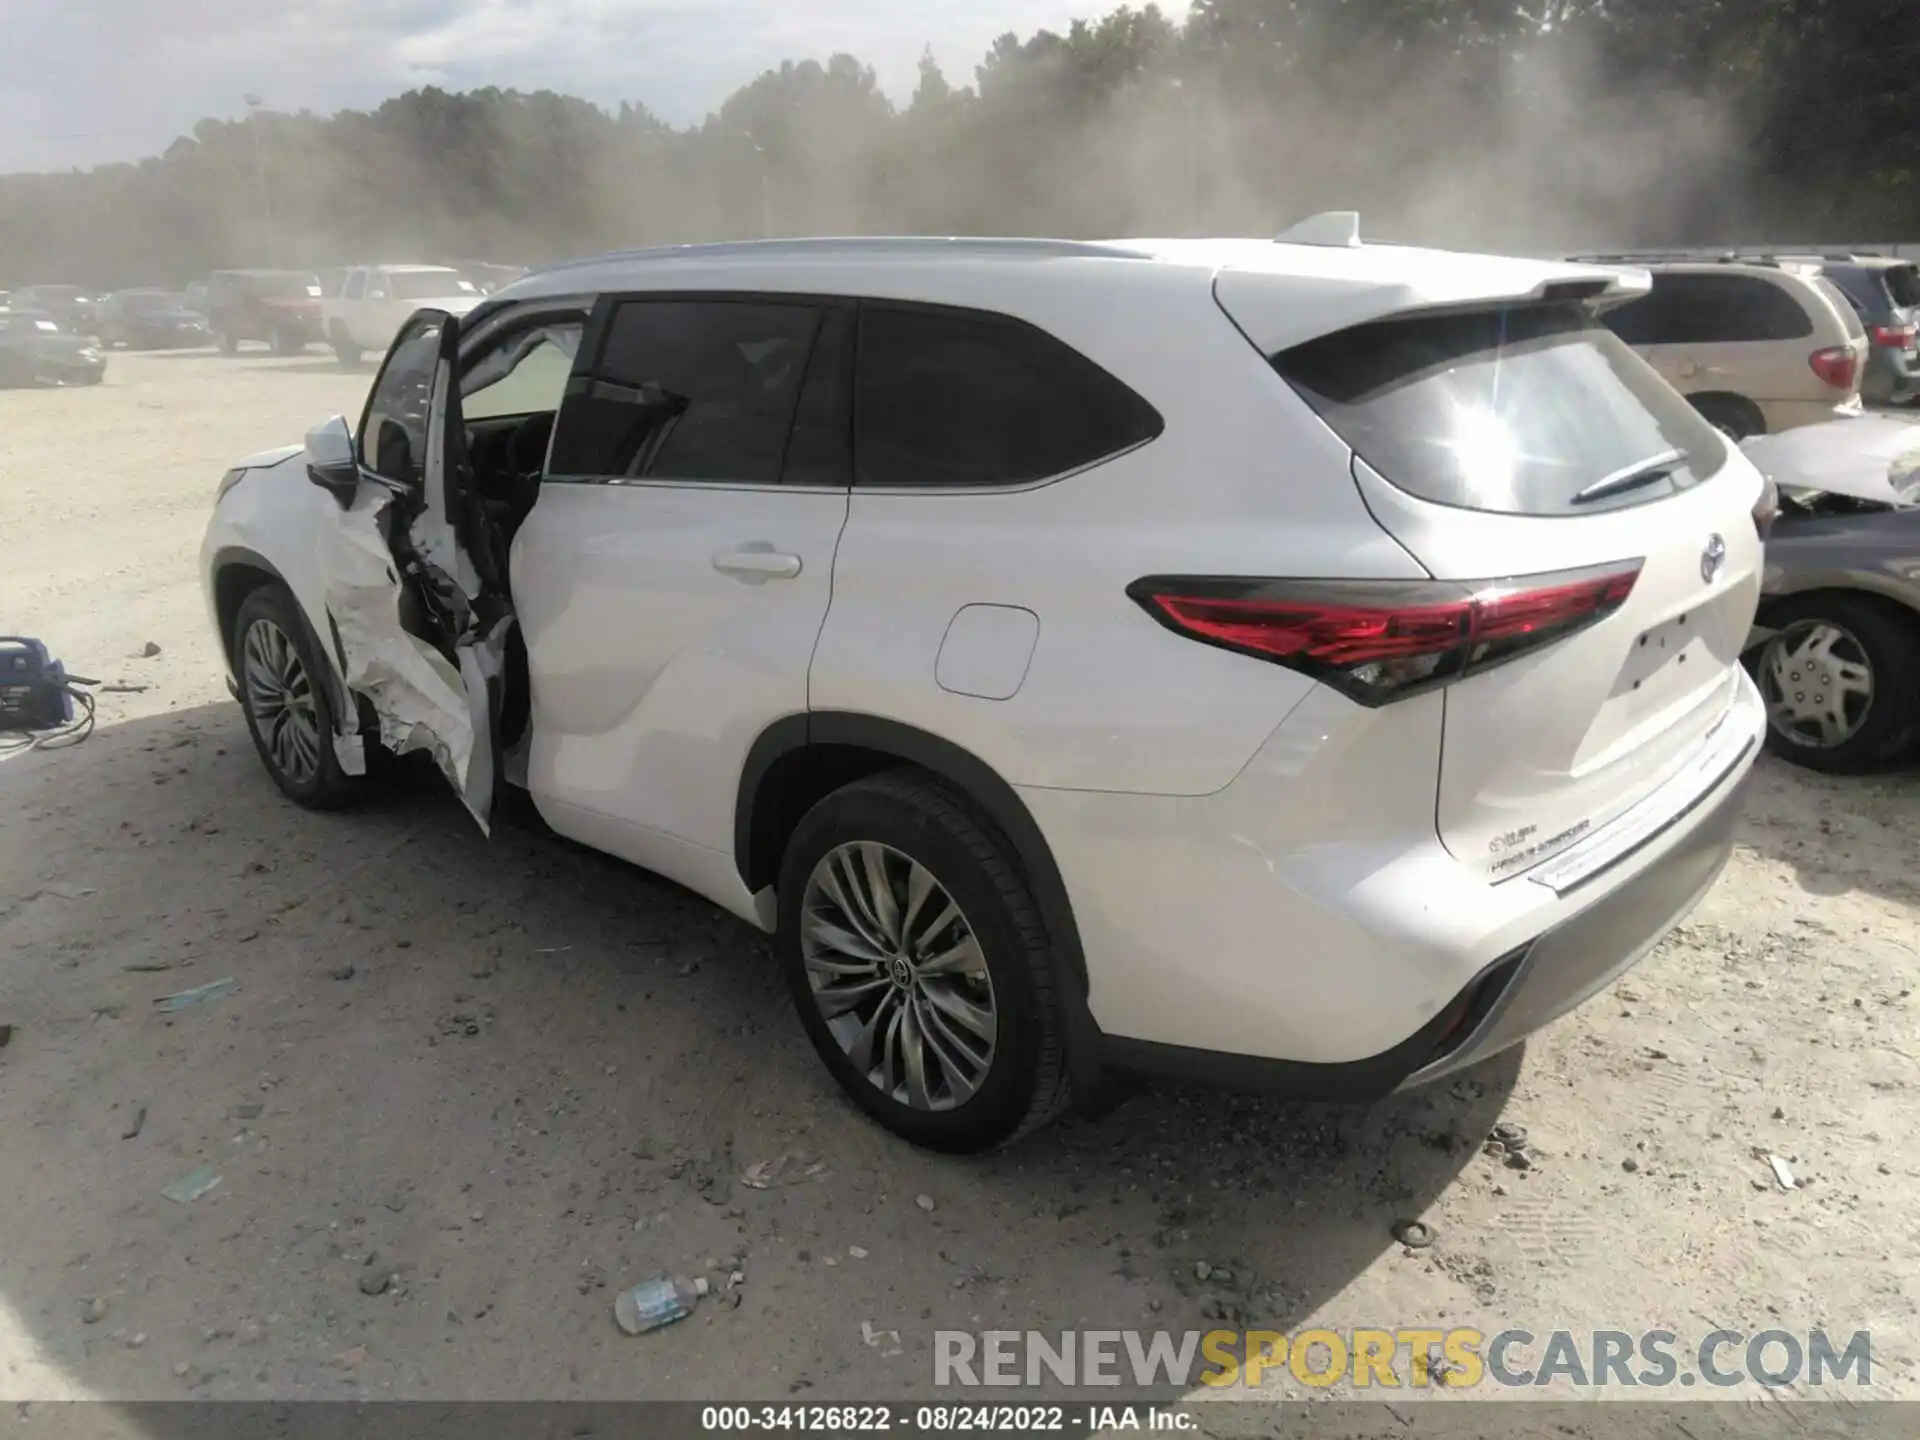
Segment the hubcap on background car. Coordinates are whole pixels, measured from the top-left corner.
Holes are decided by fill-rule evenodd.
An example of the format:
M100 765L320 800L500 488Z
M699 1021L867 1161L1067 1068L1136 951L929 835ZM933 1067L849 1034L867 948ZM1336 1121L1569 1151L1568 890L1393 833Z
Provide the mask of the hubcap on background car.
M309 678L286 634L270 620L258 619L248 628L243 643L243 681L248 708L258 733L281 774L296 785L310 782L319 772L321 738L319 716Z
M1794 743L1814 748L1834 748L1856 735L1871 706L1874 689L1872 665L1859 641L1847 630L1829 621L1809 620L1792 626L1771 639L1763 653L1759 671L1769 718L1777 732Z
M961 908L926 868L892 847L872 842L851 842L829 851L814 867L803 898L800 943L813 1001L849 1061L882 1093L917 1110L948 1110L968 1101L991 1069L998 1030L994 994L983 952Z

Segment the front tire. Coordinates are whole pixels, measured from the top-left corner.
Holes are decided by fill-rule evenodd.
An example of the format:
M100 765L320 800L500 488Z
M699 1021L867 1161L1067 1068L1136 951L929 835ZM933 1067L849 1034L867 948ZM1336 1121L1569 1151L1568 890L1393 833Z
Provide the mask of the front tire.
M1777 632L1754 652L1753 672L1768 710L1768 749L1793 762L1825 773L1854 774L1891 761L1910 743L1920 722L1920 621L1873 597L1848 593L1801 596L1767 609L1762 622Z
M897 770L856 781L823 799L802 818L787 847L779 879L778 953L809 1040L843 1089L869 1116L912 1143L947 1152L972 1152L1010 1141L1055 1118L1071 1100L1052 942L1008 846L958 795L917 771Z
M215 338L220 353L230 356L236 354L239 348L239 338L230 331L222 330L217 332Z
M353 342L345 328L336 322L331 342L337 361L344 369L353 370L360 366L363 356L361 348Z
M268 584L249 593L236 614L230 644L246 722L258 755L279 790L296 803L316 811L337 808L355 796L356 782L341 769L333 744L336 729L325 664L314 654L291 594L277 584Z
M271 340L272 353L278 356L291 356L302 352L308 347L305 338L297 331L286 329L274 331Z

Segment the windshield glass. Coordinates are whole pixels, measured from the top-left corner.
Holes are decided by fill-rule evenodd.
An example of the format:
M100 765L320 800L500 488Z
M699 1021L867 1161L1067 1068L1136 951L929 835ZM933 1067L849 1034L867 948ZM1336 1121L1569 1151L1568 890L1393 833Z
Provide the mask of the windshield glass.
M115 297L116 303L123 309L132 313L146 313L178 308L182 298L178 295L161 292L128 292Z
M394 298L413 301L468 295L478 296L478 289L451 269L427 271L399 271L388 276Z
M1531 305L1388 319L1326 335L1273 357L1277 369L1332 429L1389 482L1425 500L1477 510L1530 515L1583 513L1653 500L1690 486L1720 468L1727 454L1719 435L1631 349L1578 305Z
M297 298L320 295L320 287L313 277L297 274L279 275L256 275L248 277L245 282L247 288L257 296L276 298Z

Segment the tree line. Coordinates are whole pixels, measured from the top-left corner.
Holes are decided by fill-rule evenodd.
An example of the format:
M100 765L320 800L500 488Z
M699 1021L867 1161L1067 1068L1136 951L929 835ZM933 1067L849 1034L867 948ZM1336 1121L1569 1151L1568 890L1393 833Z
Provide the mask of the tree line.
M202 121L158 156L70 173L0 176L0 285L58 280L95 286L185 281L231 264L320 266L372 259L546 260L622 246L819 233L1126 235L1271 232L1313 210L1356 207L1379 238L1524 250L1920 235L1920 0L1198 0L1178 23L1151 4L992 44L967 83L954 84L928 55L908 103L895 105L853 55L785 63L744 85L698 126L669 126L637 100L610 109L549 91L415 89L370 110Z

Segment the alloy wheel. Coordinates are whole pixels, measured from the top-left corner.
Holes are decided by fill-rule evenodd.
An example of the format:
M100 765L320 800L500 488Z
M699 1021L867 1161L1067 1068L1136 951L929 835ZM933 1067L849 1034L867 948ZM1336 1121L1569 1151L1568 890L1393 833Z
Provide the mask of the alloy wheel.
M269 619L255 619L246 632L242 647L243 684L248 711L268 753L284 778L295 785L309 785L319 775L321 758L321 725L311 680L287 634Z
M902 852L874 841L839 844L820 859L809 877L802 902L801 949L812 999L827 1027L854 1068L883 1094L916 1110L948 1111L972 1098L991 1071L999 1029L992 982L978 938L957 902L926 867Z
M1777 733L1799 745L1827 750L1844 744L1858 732L1871 707L1874 693L1873 667L1865 649L1851 632L1828 620L1806 620L1788 628L1768 642L1758 667L1769 718Z

